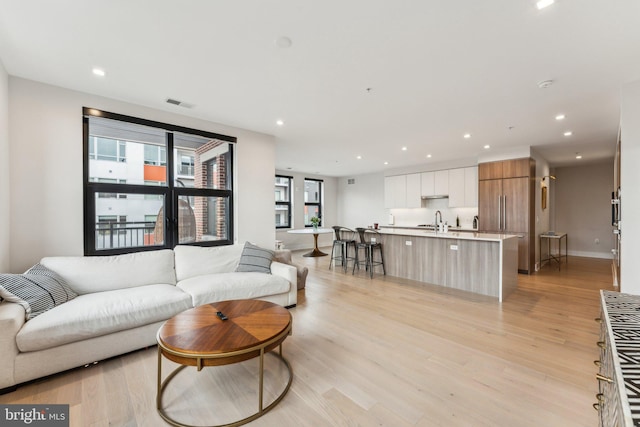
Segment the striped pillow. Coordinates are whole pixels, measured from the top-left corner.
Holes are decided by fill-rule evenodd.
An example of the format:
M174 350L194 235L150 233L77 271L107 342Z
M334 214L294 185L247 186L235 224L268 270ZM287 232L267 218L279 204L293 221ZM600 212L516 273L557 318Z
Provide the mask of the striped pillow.
M76 297L77 295L58 274L37 263L36 265L23 274L0 274L0 298L22 305L25 310L25 319L29 320L43 313Z
M271 274L271 270L270 268L274 255L274 251L264 249L246 242L238 265L235 272L258 272Z

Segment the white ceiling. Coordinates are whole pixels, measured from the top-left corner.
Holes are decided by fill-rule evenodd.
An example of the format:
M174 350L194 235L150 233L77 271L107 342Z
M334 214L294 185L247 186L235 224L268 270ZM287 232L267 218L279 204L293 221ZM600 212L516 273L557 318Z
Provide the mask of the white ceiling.
M323 0L137 0L0 0L0 56L8 74L274 135L277 142L276 168L332 176L344 176L480 156L517 146L531 146L556 166L576 164L575 153L580 152L586 162L612 157L618 128L621 85L640 78L640 2L636 0L558 0L551 7L538 11L533 0ZM169 97L194 105L191 109L166 104ZM283 35L293 40L290 48L277 47L276 40ZM104 78L95 77L90 70L97 65L107 72ZM554 85L540 90L539 81L553 80ZM567 116L561 123L553 118L560 112ZM562 136L565 130L574 131L571 137Z

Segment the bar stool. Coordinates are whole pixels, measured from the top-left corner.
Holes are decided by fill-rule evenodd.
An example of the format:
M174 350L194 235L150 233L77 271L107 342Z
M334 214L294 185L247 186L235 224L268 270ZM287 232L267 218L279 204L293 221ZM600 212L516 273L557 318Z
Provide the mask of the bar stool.
M332 262L335 267L335 263L338 259L340 261L344 271L346 272L348 263L350 260L355 262L356 258L355 256L349 256L349 247L353 247L355 253L357 254L356 241L357 234L354 230L340 226L333 226L335 237L332 248L329 269L331 269ZM336 247L340 249L340 253L339 254L335 251Z
M364 262L366 271L370 272L370 277L373 278L374 266L382 266L383 274L386 275L386 272L384 264L384 260L380 235L377 231L364 228L355 228L359 236L360 240L356 247L356 254L352 274L355 274L355 269L357 265L358 271L363 261L360 260L359 253L362 248L365 252L365 258ZM380 260L374 260L374 251L376 248L379 252L380 256Z

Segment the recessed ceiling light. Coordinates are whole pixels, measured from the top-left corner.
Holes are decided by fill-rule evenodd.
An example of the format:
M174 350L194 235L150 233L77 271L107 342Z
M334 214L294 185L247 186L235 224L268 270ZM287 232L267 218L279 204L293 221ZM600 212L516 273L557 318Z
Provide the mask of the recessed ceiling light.
M363 156L359 155L356 157L358 160L362 159L362 157Z
M388 165L390 163L386 161L385 160L384 165Z
M276 123L278 126L282 126L284 125L284 121L282 120L277 120Z
M484 149L489 149L490 147L490 145L486 145L485 144Z
M93 74L97 76L104 77L106 74L104 70L99 68L93 68L92 70Z
M565 119L565 115L563 114L559 114L555 116L555 119L559 121Z
M565 131L563 135L567 137L572 135L572 131Z
M407 147L405 146L403 146L402 149L402 151L407 151Z
M433 156L431 154L426 154L428 155L425 157L430 158Z
M580 153L576 153L576 159L582 159L582 155Z
M466 133L462 136L466 139L468 139L472 136L471 135L470 133Z
M549 6L553 4L554 2L554 0L539 0L536 4L537 8L540 10Z

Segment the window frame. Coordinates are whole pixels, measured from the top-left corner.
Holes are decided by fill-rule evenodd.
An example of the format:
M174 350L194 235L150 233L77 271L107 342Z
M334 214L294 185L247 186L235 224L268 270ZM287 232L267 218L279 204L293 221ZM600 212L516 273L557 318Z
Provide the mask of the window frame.
M306 211L307 206L318 206L318 218L320 219L319 226L323 226L323 213L322 209L323 191L323 185L324 183L322 179L313 178L309 178L305 177L304 180L305 188L304 186L306 192L306 182L309 181L318 182L319 193L318 198L318 202L309 202L305 199L304 206ZM305 223L304 225L306 229L314 226L310 223L307 224L305 217Z
M275 201L275 206L288 206L288 212L287 225L276 225L276 229L287 229L293 227L292 220L292 195L293 177L291 176L276 174L274 178L283 178L288 179L289 183L288 190L288 198L287 196L288 201Z
M83 107L83 211L84 254L88 256L99 255L110 255L166 249L172 249L178 244L198 246L214 246L231 245L234 241L234 150L238 138L221 134L109 112L87 107ZM165 132L167 186L156 186L139 184L103 183L90 180L89 173L89 117L98 117L161 129ZM164 198L165 223L163 244L150 246L139 246L96 250L95 222L96 214L95 198L97 193L106 193L153 194ZM176 179L174 167L174 133L190 134L218 140L229 143L229 155L227 172L228 180L227 189L193 188L181 187L175 184ZM223 198L227 200L226 235L225 239L184 243L179 243L178 230L178 200L181 196L196 197Z

